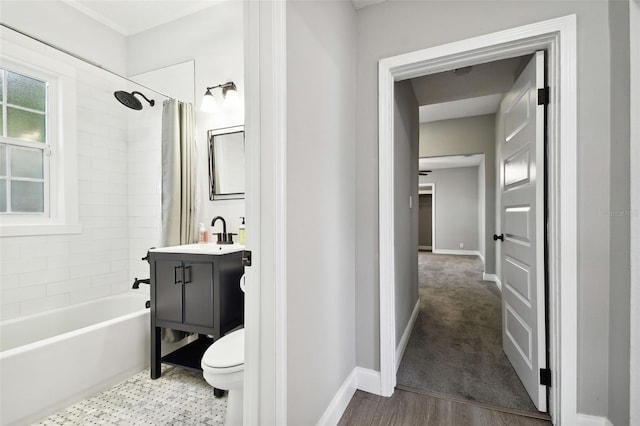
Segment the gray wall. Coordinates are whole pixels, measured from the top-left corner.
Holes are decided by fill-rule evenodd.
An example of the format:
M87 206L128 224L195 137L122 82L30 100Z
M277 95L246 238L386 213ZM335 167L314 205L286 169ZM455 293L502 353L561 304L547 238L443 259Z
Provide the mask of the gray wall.
M610 363L608 412L609 418L614 425L622 425L629 424L629 410L630 398L629 394L630 374L629 368L630 332L630 211L630 121L629 110L630 106L629 7L628 0L609 1L609 9L611 61L611 143L610 222L611 243L609 255L610 263L610 298L609 351Z
M355 148L355 12L349 2L287 2L287 240L288 346L288 425L308 425L317 423L339 388L355 367L355 274L354 269L355 257Z
M395 309L396 347L400 341L411 316L414 307L418 299L418 264L417 260L418 240L418 123L418 104L410 81L395 83L394 153L394 160L396 170L394 184L394 204L395 226L394 244L395 254ZM409 200L410 196L412 200L410 209Z
M484 115L464 118L445 120L428 123L420 123L420 157L467 154L485 153L484 179L485 199L484 232L480 232L480 237L484 237L484 244L478 242L477 247L482 253L482 245L485 250L483 254L485 262L484 269L485 273L492 274L496 273L496 245L492 239L495 229L496 166L495 157L495 114ZM476 215L475 224L479 220Z
M378 177L377 62L382 58L575 13L577 17L578 150L577 154L578 194L578 219L577 223L578 265L578 411L589 414L602 415L607 414L609 357L609 257L602 254L610 245L609 221L602 211L608 209L610 185L610 81L608 4L604 1L546 2L542 8L539 1L522 1L508 2L472 1L464 2L391 1L359 10L357 19L358 73L357 99L356 216L356 263L357 365L379 371L379 340Z
M478 166L473 167L466 167L434 170L427 176L420 176L420 184L427 183L435 183L435 250L461 250L460 243L464 244L463 250L478 250L478 216L479 212L478 203Z

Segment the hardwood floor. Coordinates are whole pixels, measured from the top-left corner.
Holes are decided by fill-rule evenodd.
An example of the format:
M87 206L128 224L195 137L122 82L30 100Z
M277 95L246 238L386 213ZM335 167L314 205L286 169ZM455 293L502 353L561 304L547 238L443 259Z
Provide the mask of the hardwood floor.
M392 397L386 398L357 390L339 422L339 426L412 426L416 425L453 426L544 426L552 425L550 421L532 418L515 414L508 413L452 400L396 389Z

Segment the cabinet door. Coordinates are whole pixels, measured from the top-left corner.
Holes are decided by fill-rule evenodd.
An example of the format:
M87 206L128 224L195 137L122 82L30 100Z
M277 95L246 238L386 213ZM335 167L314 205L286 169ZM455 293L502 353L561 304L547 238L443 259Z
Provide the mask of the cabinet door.
M185 282L184 287L184 323L186 324L207 327L214 327L213 294L213 263L206 263L184 262L184 269Z
M178 261L155 261L155 289L156 295L155 299L156 319L161 320L182 323L182 282L183 278L182 263Z

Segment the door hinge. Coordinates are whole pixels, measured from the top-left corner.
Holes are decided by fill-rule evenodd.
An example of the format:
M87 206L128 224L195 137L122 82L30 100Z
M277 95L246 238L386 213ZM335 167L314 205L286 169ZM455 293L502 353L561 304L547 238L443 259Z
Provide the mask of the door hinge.
M546 386L551 386L551 370L548 368L543 368L545 369L540 369L540 384Z
M248 250L244 250L242 256L242 258L243 266L248 267L250 267L252 264L252 252Z
M547 85L547 87L539 89L538 90L538 95L537 104L540 105L548 105L549 103L549 88Z

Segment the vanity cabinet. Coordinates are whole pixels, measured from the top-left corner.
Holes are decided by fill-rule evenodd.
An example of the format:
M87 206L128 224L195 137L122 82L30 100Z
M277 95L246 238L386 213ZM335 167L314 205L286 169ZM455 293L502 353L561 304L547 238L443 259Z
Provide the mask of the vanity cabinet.
M243 324L244 312L244 295L239 285L243 272L242 251L223 254L202 254L149 251L151 295L151 378L157 378L161 375L160 365L164 362L200 371L200 362L203 354L212 342L237 327ZM162 357L161 328L176 330L199 335L196 340Z

